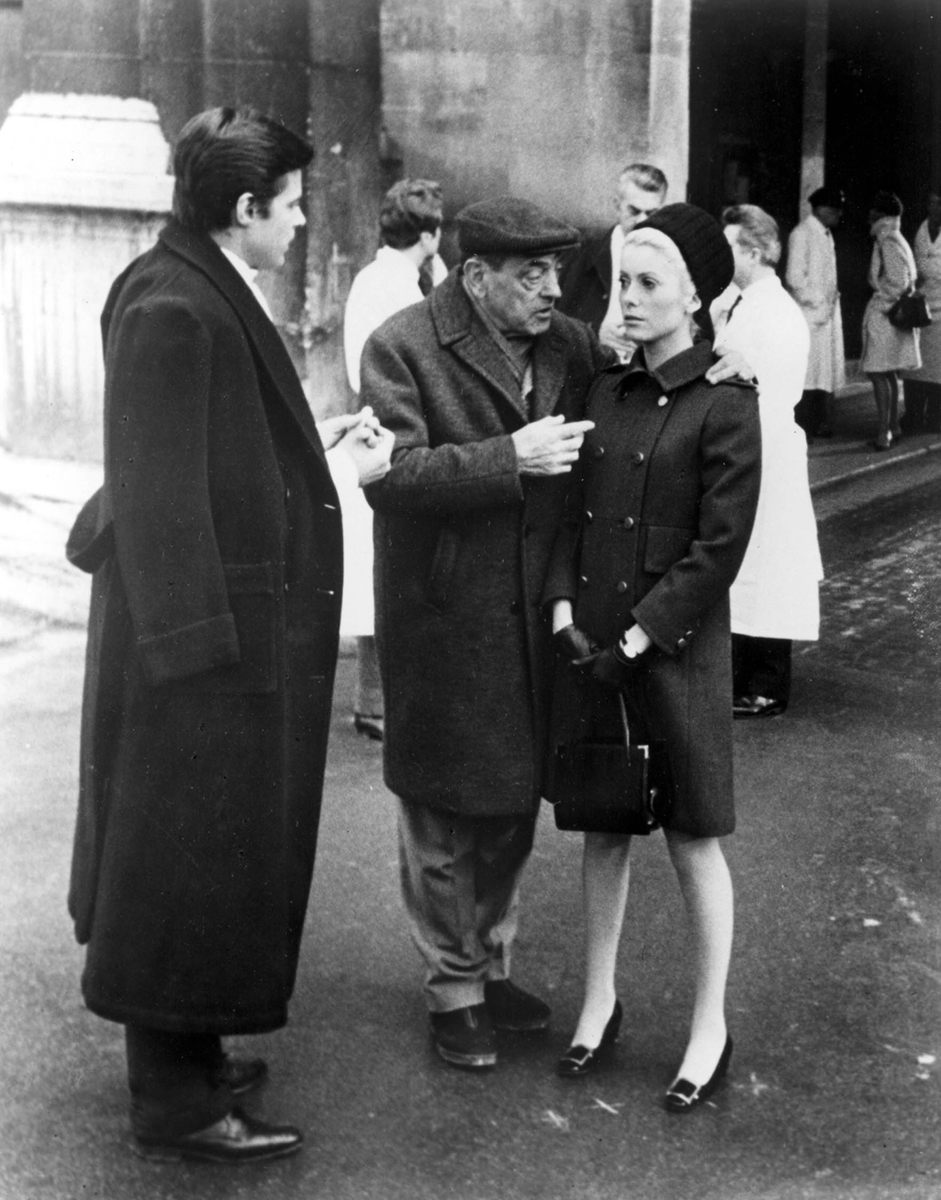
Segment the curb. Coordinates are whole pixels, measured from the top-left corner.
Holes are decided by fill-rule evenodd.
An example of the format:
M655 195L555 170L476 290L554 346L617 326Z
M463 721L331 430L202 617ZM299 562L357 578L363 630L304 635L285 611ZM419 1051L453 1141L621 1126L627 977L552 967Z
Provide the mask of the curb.
M910 462L916 459L941 450L941 440L927 445L883 458L826 479L820 480L810 485L811 494L818 493L851 481L889 468L901 463Z

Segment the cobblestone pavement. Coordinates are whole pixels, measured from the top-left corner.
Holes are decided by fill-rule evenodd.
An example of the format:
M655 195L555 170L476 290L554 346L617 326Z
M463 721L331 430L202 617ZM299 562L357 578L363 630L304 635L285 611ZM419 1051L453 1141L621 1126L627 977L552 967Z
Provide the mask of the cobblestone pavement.
M865 508L821 523L820 539L826 577L821 586L821 642L803 649L802 655L813 659L825 644L843 666L894 673L933 688L939 687L941 656L941 477L914 490L872 503Z

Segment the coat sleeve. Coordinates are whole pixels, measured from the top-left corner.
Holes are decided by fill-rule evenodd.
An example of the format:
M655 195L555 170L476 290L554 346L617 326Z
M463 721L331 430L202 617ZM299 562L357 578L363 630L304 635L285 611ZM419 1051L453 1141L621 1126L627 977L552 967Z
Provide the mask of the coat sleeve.
M181 303L159 303L127 309L113 335L109 364L106 470L110 483L116 553L143 670L153 685L194 675L215 667L239 663L239 645L212 519L208 481L208 415L211 378L211 336L195 314Z
M876 286L878 290L881 311L887 312L899 298L910 290L914 283L914 277L907 245L894 237L887 237L877 243L877 249L881 256L881 269Z
M718 388L704 422L700 445L700 465L702 488L697 534L685 556L673 565L632 610L632 615L662 651L672 655L682 650L694 635L697 625L731 587L746 551L756 511L760 483L761 443L758 408L753 391L742 389Z
M509 433L460 443L431 444L424 395L405 348L379 331L367 340L361 361L362 403L371 406L383 425L396 435L391 469L382 480L365 488L366 498L376 511L395 512L441 516L521 503L523 495L515 446Z

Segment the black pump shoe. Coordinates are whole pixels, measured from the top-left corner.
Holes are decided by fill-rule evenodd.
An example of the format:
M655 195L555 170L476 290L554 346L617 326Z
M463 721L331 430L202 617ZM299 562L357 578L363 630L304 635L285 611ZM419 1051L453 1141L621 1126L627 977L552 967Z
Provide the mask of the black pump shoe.
M715 1070L707 1082L698 1087L685 1079L677 1079L666 1092L664 1102L667 1110L676 1113L690 1112L712 1095L727 1073L733 1049L732 1037L727 1035L727 1039Z
M558 1061L556 1067L556 1074L563 1078L578 1078L588 1074L596 1068L616 1041L619 1035L623 1012L620 1001L616 999L612 1014L604 1030L598 1046L593 1049L580 1045L572 1045Z

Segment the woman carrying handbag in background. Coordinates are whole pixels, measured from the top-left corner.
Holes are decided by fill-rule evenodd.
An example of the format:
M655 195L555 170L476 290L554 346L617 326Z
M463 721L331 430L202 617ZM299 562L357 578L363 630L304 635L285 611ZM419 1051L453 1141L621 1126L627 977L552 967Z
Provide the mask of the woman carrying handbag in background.
M719 224L700 208L679 204L666 206L627 236L621 261L621 301L627 333L640 347L629 365L609 367L594 381L586 414L596 425L586 438L574 477L567 518L555 547L543 599L551 606L561 674L553 742L557 747L585 712L565 712L567 702L607 711L609 725L620 725L618 692L623 690L646 727L643 735L665 745L673 807L663 822L668 848L694 934L695 1001L689 1041L664 1102L669 1111L689 1112L710 1095L727 1071L732 1047L724 1016L724 996L732 943L733 901L731 880L718 838L734 829L729 609L728 591L746 551L760 483L760 432L755 390L740 381L712 386L702 378L715 359L708 339L694 340L693 317L709 333L708 306L733 278L733 256ZM568 1079L587 1075L602 1060L617 1037L623 1011L615 989L616 962L629 884L630 835L585 832L583 871L586 935L585 997L572 1045L556 1068Z
M864 312L862 324L862 350L860 368L869 378L873 386L880 428L871 446L878 451L888 450L900 437L899 412L899 371L916 370L921 367L918 330L898 328L890 321L889 312L901 297L915 288L916 268L913 253L900 230L902 203L892 192L880 191L874 196L869 213L870 229L874 242L869 271L869 283L873 293Z

